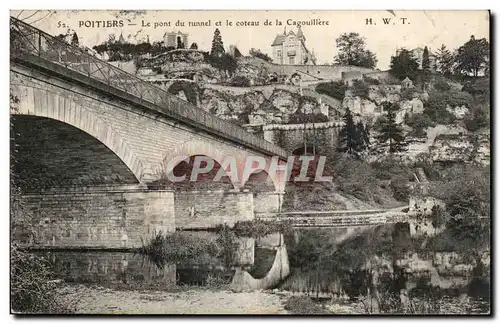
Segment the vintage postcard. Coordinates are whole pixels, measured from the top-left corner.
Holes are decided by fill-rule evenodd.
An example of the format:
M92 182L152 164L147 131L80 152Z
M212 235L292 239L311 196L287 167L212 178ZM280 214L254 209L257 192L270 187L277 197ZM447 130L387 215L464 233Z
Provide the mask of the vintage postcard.
M428 315L491 315L490 217L490 11L410 11L162 10L11 10L10 15L11 218L10 225L10 304L11 314L135 314Z

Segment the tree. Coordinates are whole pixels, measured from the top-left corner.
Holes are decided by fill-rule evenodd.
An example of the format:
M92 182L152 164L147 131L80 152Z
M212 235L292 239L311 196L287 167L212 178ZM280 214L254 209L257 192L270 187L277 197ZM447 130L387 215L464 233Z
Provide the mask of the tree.
M430 61L428 48L426 45L423 52L422 67L423 72L431 70L430 69Z
M430 117L432 121L442 124L453 124L456 120L453 114L446 109L448 105L451 107L459 107L463 106L467 107L471 107L473 100L472 96L468 93L463 91L451 90L445 92L432 89L428 91L429 97L427 101L424 105L424 113Z
M466 81L463 86L462 91L466 91L472 95L474 100L485 103L489 103L490 99L490 91L491 89L490 78L479 78L472 81Z
M412 136L423 137L427 136L426 135L425 129L428 127L433 126L433 123L429 116L425 114L414 114L410 116L407 113L405 116L405 123L409 126L413 128Z
M454 58L452 54L446 47L443 43L442 45L438 50L436 54L436 65L437 71L447 76L451 74L453 70Z
M74 32L71 40L71 45L74 46L78 47L79 45L79 39L76 32Z
M225 49L224 49L222 40L219 29L217 28L216 28L214 33L210 55L213 57L220 57L225 53Z
M198 47L197 43L193 42L190 47L190 49L197 50L198 48Z
M362 150L363 150L367 149L370 141L369 136L369 128L366 126L360 121L358 121L358 122L356 125L360 138Z
M468 130L473 132L478 130L481 128L490 126L490 116L489 105L478 105L471 110L470 114L464 121L465 126Z
M430 61L428 48L426 45L423 52L422 64L422 68L423 72L424 82L429 82L430 80Z
M219 56L214 56L210 55L206 52L205 51L204 56L206 61L211 65L216 68L220 70L225 71L231 75L233 75L236 70L238 66L237 60L231 55L228 53L223 53Z
M400 125L396 124L395 117L396 119L396 112L399 108L397 104L386 101L382 103L383 108L386 113L385 118L381 119L380 123L378 125L377 130L379 133L376 138L380 146L384 147L388 147L389 153L401 152L406 150L407 144L404 140L403 130Z
M377 63L376 55L372 52L366 48L365 39L358 34L352 32L350 33L343 33L340 37L336 39L336 45L338 50L338 54L334 57L334 61L336 64L347 65L351 65L364 67L369 68L374 68Z
M390 73L401 80L408 77L414 80L416 76L418 71L419 65L416 59L412 56L411 52L403 48L398 51L396 55L391 57L390 68Z
M482 252L489 249L491 218L491 177L489 168L481 168L471 165L457 165L450 170L441 183L431 190L431 195L442 200L446 205L446 212L448 215L446 225L447 230L450 232L452 241L455 245L455 251L467 259L471 258L476 260L478 266L481 262Z
M349 109L347 109L343 117L344 125L339 134L339 146L337 150L340 152L345 152L352 155L357 156L366 149L367 139L368 141L368 136L364 126L361 122L355 123L352 115Z
M472 73L474 76L478 76L478 73L482 70L488 69L489 59L489 42L484 38L478 40L472 35L469 41L465 43L465 44L458 48L457 53L455 58L456 66L456 72L460 74L464 73L468 74Z

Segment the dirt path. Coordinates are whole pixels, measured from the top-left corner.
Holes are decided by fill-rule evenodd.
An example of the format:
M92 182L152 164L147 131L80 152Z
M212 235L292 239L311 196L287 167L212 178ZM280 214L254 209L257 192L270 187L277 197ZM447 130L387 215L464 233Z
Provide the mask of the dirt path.
M61 290L61 297L65 302L74 304L77 313L92 314L287 314L283 307L284 298L274 294L262 292L252 292L234 293L228 290L216 291L194 288L190 290L175 293L156 291L129 291L98 287L79 286L68 286Z

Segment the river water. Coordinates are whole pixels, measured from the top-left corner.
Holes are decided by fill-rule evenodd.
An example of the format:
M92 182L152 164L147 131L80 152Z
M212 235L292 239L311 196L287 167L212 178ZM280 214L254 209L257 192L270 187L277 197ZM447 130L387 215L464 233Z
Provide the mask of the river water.
M489 280L473 278L470 273L454 273L435 266L428 267L429 263L422 260L403 262L412 251L406 251L397 257L387 257L389 251L394 251L398 238L393 236L394 228L386 226L377 228L343 229L338 228L322 229L296 229L284 236L290 262L291 274L273 289L284 293L309 296L319 303L357 304L363 297L377 294L383 300L390 300L399 305L401 300L416 300L426 305L423 312L457 314L488 314L490 307L490 293ZM221 285L230 283L236 267L245 269L255 278L263 278L272 267L276 250L258 245L258 240L246 239L243 250L231 265L212 259L200 265L189 261L156 263L147 256L132 252L96 251L37 251L52 263L58 276L67 282L115 287L169 289L176 286L192 286ZM393 305L379 305L380 309L397 307ZM391 240L386 240L387 233L391 233Z

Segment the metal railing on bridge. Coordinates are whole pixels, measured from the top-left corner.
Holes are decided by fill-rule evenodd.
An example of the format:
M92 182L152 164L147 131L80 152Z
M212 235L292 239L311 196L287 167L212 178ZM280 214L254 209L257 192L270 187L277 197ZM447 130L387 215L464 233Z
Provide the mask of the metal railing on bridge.
M11 59L23 60L23 55L33 55L71 70L82 74L92 79L129 94L155 105L159 111L175 119L182 121L186 119L197 124L214 131L229 139L251 148L266 152L267 154L287 157L288 153L283 149L271 143L248 132L239 126L221 119L183 100L172 94L93 56L82 49L71 45L59 38L50 35L13 17L10 17L10 39Z

